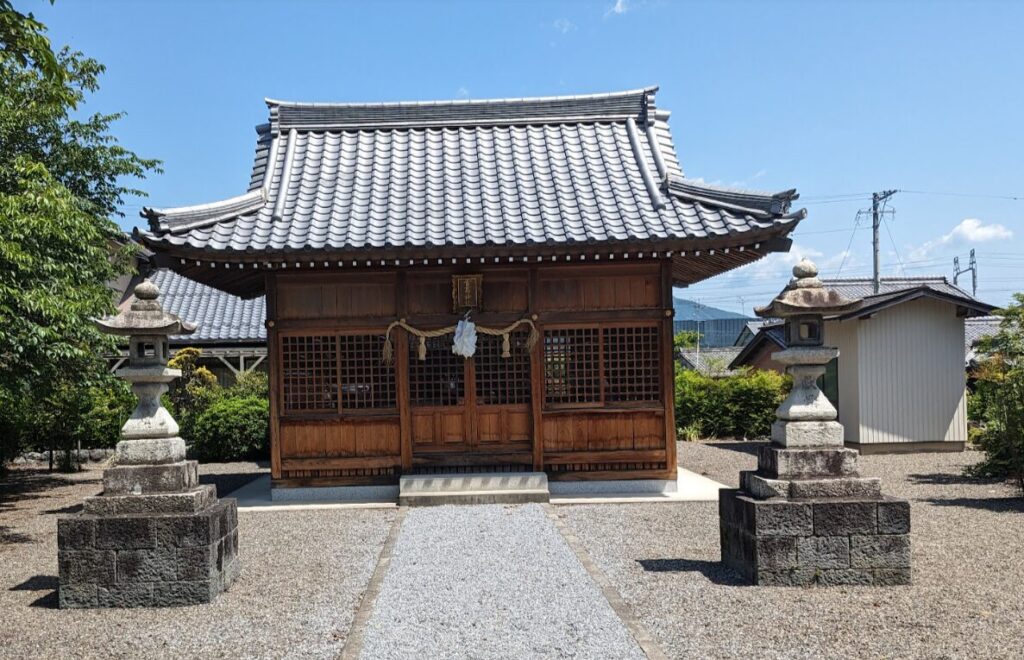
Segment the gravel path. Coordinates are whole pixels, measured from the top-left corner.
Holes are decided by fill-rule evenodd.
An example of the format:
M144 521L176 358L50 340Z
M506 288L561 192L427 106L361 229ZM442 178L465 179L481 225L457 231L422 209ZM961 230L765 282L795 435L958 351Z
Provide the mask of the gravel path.
M409 510L394 549L394 553L366 632L362 658L565 658L643 658L641 650L539 505L438 506Z
M340 654L361 595L369 580L395 514L394 510L312 510L239 513L242 571L234 585L213 604L182 608L123 610L56 610L57 577L56 513L76 509L84 497L100 491L99 469L73 475L49 477L36 473L0 499L0 631L0 656L7 658L45 657L50 658L333 658ZM244 474L245 465L202 466L201 471L221 475Z
M828 589L756 588L739 584L735 575L720 568L717 504L711 503L571 506L557 509L599 567L607 575L640 622L671 657L702 658L862 658L1021 658L1024 621L1024 503L1005 485L962 478L962 467L980 458L978 453L867 456L860 459L864 474L882 477L884 491L912 499L914 568L913 586L888 588L846 587ZM681 462L688 468L729 484L728 474L754 465L748 453L706 445L680 443Z

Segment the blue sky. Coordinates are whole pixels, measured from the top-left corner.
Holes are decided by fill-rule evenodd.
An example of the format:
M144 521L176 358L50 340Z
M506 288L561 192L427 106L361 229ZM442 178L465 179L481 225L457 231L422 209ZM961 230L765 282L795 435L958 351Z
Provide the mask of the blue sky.
M856 224L857 210L869 207L871 190L905 189L890 201L894 210L881 234L884 274L952 275L952 256L978 251L980 298L999 305L1024 286L1024 86L1023 3L881 2L684 2L625 0L557 2L100 2L60 0L55 4L18 0L18 9L33 11L48 26L54 45L69 44L108 65L100 91L89 99L86 111L127 111L115 130L122 143L143 155L163 159L165 172L144 182L149 200L128 200L124 227L137 225L140 205L175 206L212 201L241 193L247 184L256 126L267 118L263 97L310 101L370 101L500 97L599 92L659 85L658 106L672 110L671 125L686 175L718 183L773 191L797 187L810 214L795 235L795 249L676 293L737 312L765 302L786 282L788 269L800 255L816 259L824 275L867 276L871 271L870 220Z

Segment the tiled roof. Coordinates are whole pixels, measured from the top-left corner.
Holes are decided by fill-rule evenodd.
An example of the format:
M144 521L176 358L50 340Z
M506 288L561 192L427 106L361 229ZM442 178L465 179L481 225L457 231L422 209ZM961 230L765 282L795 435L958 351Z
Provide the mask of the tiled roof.
M149 278L160 290L159 301L165 310L199 326L192 335L170 338L189 344L218 343L266 343L265 321L266 317L265 297L261 296L250 300L245 300L186 278L167 269L158 269L149 274Z
M249 192L229 200L194 207L144 210L151 230L140 235L148 246L229 253L286 254L304 250L335 252L453 247L460 248L698 240L749 235L752 241L788 234L805 213L789 213L796 191L769 194L714 187L684 179L667 124L668 114L653 107L655 87L628 92L588 96L393 104L302 104L268 100L270 124L260 126Z
M727 347L702 348L698 351L694 349L685 349L680 352L686 366L705 375L719 377L733 375L738 371L732 368L731 364L740 353L743 347Z
M927 287L935 291L959 297L972 298L970 294L949 282L945 277L886 277L881 279L878 294L874 292L872 278L843 279L836 279L822 278L822 282L826 287L836 290L844 297L850 299L860 299L876 295L891 294L921 287Z
M997 333L1003 318L999 316L982 316L965 319L965 335L964 339L965 351L965 363L969 366L976 362L978 358L977 346L980 341Z

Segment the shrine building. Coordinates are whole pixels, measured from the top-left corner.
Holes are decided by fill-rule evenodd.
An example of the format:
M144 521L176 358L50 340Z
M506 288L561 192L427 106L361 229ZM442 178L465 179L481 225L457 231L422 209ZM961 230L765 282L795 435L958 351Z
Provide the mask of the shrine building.
M189 207L143 210L150 227L136 234L163 267L245 299L265 294L271 405L272 478L275 487L394 484L403 475L447 472L544 471L551 480L676 479L676 457L673 409L672 287L692 284L790 247L789 235L807 213L791 209L795 190L771 194L722 188L685 177L669 132L669 112L655 106L656 87L619 93L544 98L403 103L298 103L268 100L269 122L257 127L256 151L248 191L231 199ZM453 332L460 319L475 323L476 343L470 358L453 352Z

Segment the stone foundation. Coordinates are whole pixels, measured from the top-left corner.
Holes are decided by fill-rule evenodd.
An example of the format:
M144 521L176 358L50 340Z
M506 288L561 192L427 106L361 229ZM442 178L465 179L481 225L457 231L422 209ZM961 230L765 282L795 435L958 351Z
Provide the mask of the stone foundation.
M201 486L187 492L146 495L104 495L87 499L83 513L58 519L59 571L60 575L59 604L61 608L178 606L210 602L230 585L239 572L237 517L237 503L233 498L218 500L213 486Z
M722 489L720 493L719 506L722 561L754 584L776 586L837 585L905 585L911 582L910 507L907 501L882 496L868 499L849 498L789 499L785 498L757 499L734 489Z

